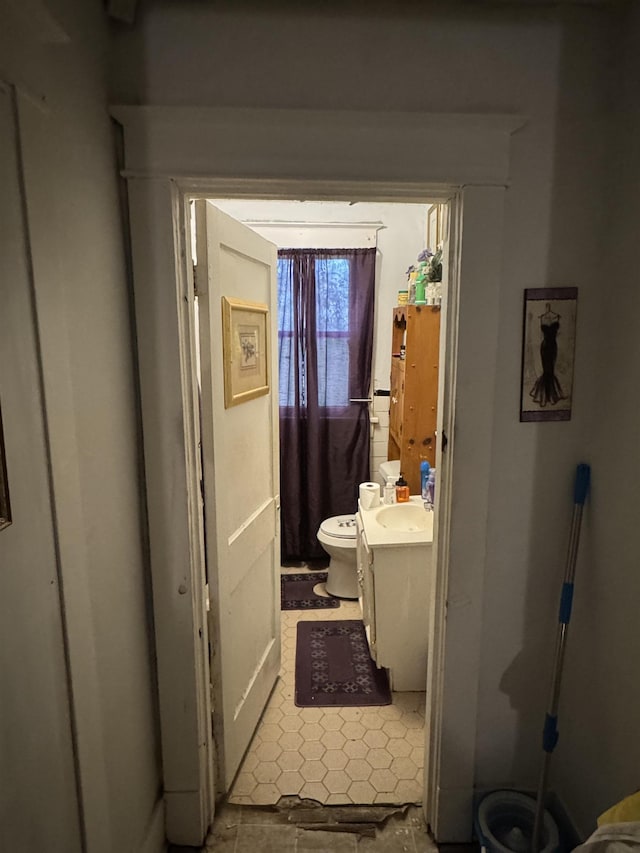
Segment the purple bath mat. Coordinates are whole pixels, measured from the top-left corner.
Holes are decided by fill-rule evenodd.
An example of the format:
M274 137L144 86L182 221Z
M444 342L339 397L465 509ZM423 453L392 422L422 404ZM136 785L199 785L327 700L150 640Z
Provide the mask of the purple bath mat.
M360 620L338 621L301 621L297 626L296 664L295 671L295 704L299 707L353 706L387 705L392 702L386 670L378 668L371 658L363 624Z
M281 610L301 610L335 608L340 607L340 601L336 598L329 596L325 597L314 593L314 586L327 581L327 572L311 572L295 574L281 574Z

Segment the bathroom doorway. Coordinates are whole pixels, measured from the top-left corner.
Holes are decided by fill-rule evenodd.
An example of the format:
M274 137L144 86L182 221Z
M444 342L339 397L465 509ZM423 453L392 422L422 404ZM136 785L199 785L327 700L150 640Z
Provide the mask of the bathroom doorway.
M290 548L283 542L283 556L304 561L327 556L317 542L316 533L322 520L329 516L352 512L358 482L377 478L380 467L389 457L389 406L392 338L392 316L401 291L409 287L408 271L419 264L417 257L428 247L448 243L447 205L416 202L300 201L216 198L211 201L216 207L249 227L276 245L280 253L279 265L289 264L289 259L282 257L282 250L292 253L305 249L333 253L343 250L376 253L374 322L367 363L371 381L354 380L350 374L364 370L351 350L357 347L346 339L345 327L352 321L349 292L355 282L349 283L349 272L328 270L326 261L316 274L323 279L323 305L317 311L336 314L331 323L318 331L319 361L326 362L326 366L310 364L318 373L318 393L330 398L322 400L322 417L344 419L347 414L366 415L368 458L364 467L355 467L346 451L336 471L332 472L326 459L319 482L305 497L305 502L322 502L316 492L320 487L329 492L332 480L348 481L342 493L323 495L325 510L308 527L306 547ZM339 443L355 447L355 439L350 431L344 435L330 435L328 439L334 452ZM286 382L280 389L280 403L288 412L292 393ZM331 257L330 263L348 268L352 260ZM290 361L287 350L279 371L281 380ZM280 328L279 337L288 341L292 333L290 328ZM335 354L330 353L325 338L335 340ZM302 464L305 457L296 447L292 455ZM316 429L310 440L317 444L320 430ZM438 213L436 231L434 211ZM354 326L363 327L359 320Z
M275 804L282 795L297 795L329 804L359 804L421 802L423 798L425 692L394 693L390 706L327 708L297 708L293 702L296 626L298 620L363 620L358 601L341 600L339 609L318 609L306 612L288 611L282 613L282 662L281 673L237 774L227 781L231 802L260 805ZM391 203L317 202L214 199L210 203L284 249L297 245L319 249L377 247L374 367L370 391L361 395L358 404L369 401L371 424L370 478L375 479L379 465L387 459L391 354L391 316L400 291L406 288L407 271L427 247L432 207L429 203L399 204ZM281 571L314 577L313 566L297 565ZM437 241L447 244L444 226ZM194 259L198 254L197 244L192 249ZM352 483L353 494L357 495L357 483ZM198 296L194 308L199 317ZM320 583L318 591L326 595Z
M189 108L120 106L111 111L125 127L126 170L130 204L137 337L139 357L161 727L167 837L178 844L199 845L214 814L215 787L210 772L216 760L211 740L207 617L200 512L201 493L195 441L198 413L191 380L194 358L189 331L193 286L188 241L190 199L215 197L397 201L451 200L450 295L442 320L449 359L442 376L440 409L449 443L439 474L439 503L434 552L436 592L431 601L427 699L428 761L425 765L425 814L438 842L470 840L478 743L476 734L482 699L478 675L482 659L483 586L486 573L488 490L495 440L494 422L498 389L493 381L499 328L501 271L494 258L502 256L511 135L523 123L519 116L417 114L302 110Z

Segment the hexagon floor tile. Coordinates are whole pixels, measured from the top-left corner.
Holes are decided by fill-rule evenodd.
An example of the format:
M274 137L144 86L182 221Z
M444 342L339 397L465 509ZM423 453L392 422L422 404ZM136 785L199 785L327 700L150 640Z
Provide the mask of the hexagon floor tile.
M391 706L330 708L297 708L294 703L295 638L297 621L362 618L358 602L342 601L339 608L327 610L283 611L281 617L283 643L281 674L229 795L229 803L244 805L274 805L283 795L297 795L314 799L324 804L349 803L365 805L377 803L396 804L421 801L423 790L425 693L393 693Z

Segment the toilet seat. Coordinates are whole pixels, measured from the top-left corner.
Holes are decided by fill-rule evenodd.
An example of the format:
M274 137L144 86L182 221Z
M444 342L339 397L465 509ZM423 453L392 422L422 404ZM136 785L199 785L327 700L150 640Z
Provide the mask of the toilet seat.
M345 540L352 540L355 544L356 536L356 519L355 515L343 515L331 517L323 521L320 526L319 533L335 538ZM347 542L345 542L345 547L347 546Z
M317 533L318 540L330 556L326 586L326 590L329 594L339 598L352 599L357 599L359 595L359 588L356 563L357 547L356 515L343 515L328 518L322 522Z

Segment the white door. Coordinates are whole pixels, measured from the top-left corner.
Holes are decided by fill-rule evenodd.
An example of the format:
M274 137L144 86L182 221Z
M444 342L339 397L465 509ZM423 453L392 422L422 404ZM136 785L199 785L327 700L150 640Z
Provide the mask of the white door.
M196 204L196 284L198 296L201 373L202 436L207 566L211 601L211 631L214 731L218 756L216 792L228 791L280 670L280 581L277 335L277 247L203 200ZM269 310L266 315L255 303Z

